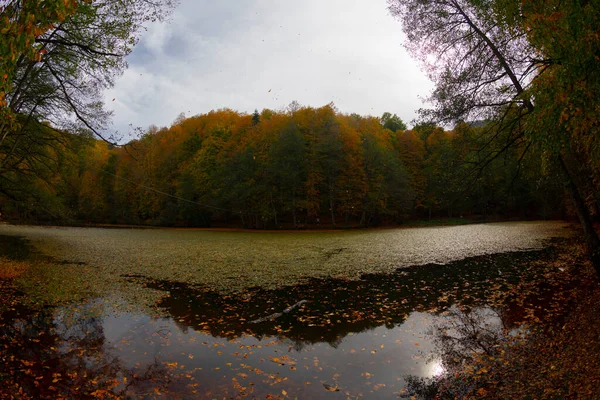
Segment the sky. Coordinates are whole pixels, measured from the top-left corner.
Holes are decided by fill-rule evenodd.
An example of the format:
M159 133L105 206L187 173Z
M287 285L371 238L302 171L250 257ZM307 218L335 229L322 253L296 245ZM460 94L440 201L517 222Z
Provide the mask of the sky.
M308 0L300 1L278 0L217 1L207 0L182 0L167 23L154 23L143 33L139 42L127 59L129 67L113 88L105 93L105 100L114 113L113 128L127 141L134 126L146 130L150 125L170 126L181 112L188 117L227 107L245 113L265 109L282 110L294 100L304 106L321 107L333 101L340 112L379 116L387 111L398 114L409 126L416 115L415 111L424 106L423 100L431 91L432 85L402 45L404 40L400 23L389 14L385 0Z

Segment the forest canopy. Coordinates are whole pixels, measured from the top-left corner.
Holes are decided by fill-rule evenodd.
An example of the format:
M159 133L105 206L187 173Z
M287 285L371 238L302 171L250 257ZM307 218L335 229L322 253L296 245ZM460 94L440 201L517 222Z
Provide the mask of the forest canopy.
M105 109L102 98L104 90L110 88L127 67L125 57L130 54L140 35L149 22L166 18L175 4L175 0L71 0L10 0L0 2L0 124L0 194L14 201L35 197L38 206L50 212L50 199L41 200L39 191L33 189L42 181L51 185L51 177L57 169L57 161L70 155L64 152L70 143L69 135L93 136L111 143L116 140L110 132L110 112Z
M40 221L58 219L76 222L139 224L170 226L201 226L222 225L252 228L307 228L316 226L351 227L401 223L411 219L439 217L488 216L531 218L560 217L564 210L562 187L549 175L544 175L539 156L532 152L526 155L517 147L480 170L482 155L476 150L490 140L483 123L460 123L451 131L432 125L418 125L408 131L400 119L387 113L381 118L339 113L333 104L318 108L302 107L295 103L283 111L266 110L249 114L223 109L188 118L180 117L168 128L150 127L143 136L124 147L116 147L89 136L70 135L65 147L48 155L58 166L57 170L30 182L29 201L2 201L5 218Z
M594 2L537 4L512 0L473 1L463 0L418 1L389 0L389 11L403 22L409 50L421 60L436 86L429 100L433 107L422 112L420 122L410 130L397 115L387 112L380 117L341 114L333 104L318 108L302 107L295 102L287 110L245 113L224 109L186 119L182 114L170 128L150 127L142 136L124 146L115 146L106 125L110 115L104 108L100 96L126 68L125 58L132 50L148 21L165 19L176 2L171 0L33 1L3 2L0 29L3 33L0 142L0 193L4 218L22 221L85 222L188 226L235 225L249 228L374 226L435 217L490 216L529 218L563 217L566 213L563 184L585 226L590 227L590 214L597 215L597 168L590 167L597 159L595 133L596 49Z
M511 0L388 0L389 11L400 20L407 38L406 47L422 64L435 86L429 100L432 108L420 111L424 120L451 122L479 118L491 121L490 126L497 136L505 136L505 145L497 150L488 152L489 159L493 160L515 145L525 145L526 149L537 148L549 168L557 171L580 221L591 260L600 276L600 239L593 225L593 216L598 214L598 112L600 39L598 32L600 17L598 0L551 1Z

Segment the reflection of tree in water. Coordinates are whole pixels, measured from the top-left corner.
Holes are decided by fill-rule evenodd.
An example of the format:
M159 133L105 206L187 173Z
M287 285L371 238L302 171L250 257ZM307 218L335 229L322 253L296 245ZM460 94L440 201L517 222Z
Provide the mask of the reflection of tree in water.
M185 393L183 379L174 375L156 360L152 364L136 369L129 369L125 367L120 355L115 353L108 348L105 337L102 318L90 311L89 304L71 312L56 312L56 308L50 307L36 310L20 305L21 295L12 289L2 288L2 297L5 302L10 302L11 306L0 315L0 398L38 399L61 398L121 398L128 395L136 395L145 393L166 392L171 386L178 385L178 393Z
M371 274L362 276L360 280L328 279L310 279L306 283L273 290L256 289L224 295L180 282L146 280L138 275L127 278L143 281L148 287L169 293L157 304L171 315L181 329L191 328L208 333L216 337L234 338L247 334L255 337L276 336L288 340L296 349L300 349L306 344L325 342L335 347L340 344L349 333L357 333L383 326L390 329L403 323L410 313L414 311L437 313L447 310L453 304L465 306L483 304L490 293L527 278L523 264L540 257L544 252L532 251L480 256L450 263L446 265L429 265L400 270L394 274ZM269 320L264 317L277 313L300 300L308 301L290 313L282 313L279 317Z
M2 376L7 376L7 380L18 383L22 391L22 398L51 398L63 396L78 396L83 398L97 387L110 386L110 382L114 377L114 372L118 367L118 360L104 360L100 363L91 361L100 359L104 340L101 324L94 320L80 320L66 330L55 323L53 307L35 310L20 305L15 301L11 310L2 313L1 318L4 323L0 327L0 335L2 358L7 361L0 367ZM18 294L13 292L11 297L12 301L18 298ZM62 333L67 333L63 338Z
M465 355L483 352L489 356L494 354L498 344L506 341L509 332L503 324L498 311L491 308L460 309L454 306L448 312L444 322L433 324L429 331L430 335L435 338L434 343L444 352L443 365L450 369L458 363L464 363Z
M0 235L0 252L3 256L13 260L30 260L33 258L41 258L41 254L36 251L34 247L30 245L28 241L22 237L7 235Z
M479 373L486 373L490 371L470 371L470 367L476 364L477 359L482 356L491 359L499 358L504 350L506 344L520 332L514 325L507 322L503 316L508 312L506 308L474 307L452 307L445 312L443 317L437 318L428 330L427 335L432 338L436 350L429 356L430 361L435 360L441 364L440 373L436 376L425 378L414 376L406 376L407 390L405 397L417 396L422 399L457 398L462 398L466 395L473 392L475 383L470 377ZM488 379L501 379L501 377L488 376Z

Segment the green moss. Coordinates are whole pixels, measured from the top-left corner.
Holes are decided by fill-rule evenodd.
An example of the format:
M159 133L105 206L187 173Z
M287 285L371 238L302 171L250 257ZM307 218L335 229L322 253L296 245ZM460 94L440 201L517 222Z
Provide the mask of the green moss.
M128 276L137 275L152 279L182 282L207 288L222 293L239 291L252 287L271 289L305 282L310 278L334 278L355 279L366 273L389 273L406 266L433 263L442 264L478 255L536 248L540 248L544 239L569 233L564 223L535 222L529 223L479 224L466 226L362 231L277 233L253 232L224 232L189 230L159 230L16 227L8 226L0 227L0 234L26 237L39 254L56 261L35 261L27 272L18 279L19 288L27 293L32 300L43 305L60 303L95 297L114 296L129 304L153 304L160 295L138 284Z
M80 301L91 297L100 294L98 288L94 288L93 283L94 274L89 267L74 265L64 265L42 262L34 262L27 271L18 278L15 283L18 289L22 291L27 295L26 300L38 306L54 305L74 301Z

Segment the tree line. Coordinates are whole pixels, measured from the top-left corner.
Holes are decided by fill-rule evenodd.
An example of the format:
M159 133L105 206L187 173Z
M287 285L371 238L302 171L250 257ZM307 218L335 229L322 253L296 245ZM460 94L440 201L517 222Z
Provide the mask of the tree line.
M414 219L473 217L560 218L564 212L563 190L553 177L543 170L538 153L525 153L525 147L516 146L501 157L485 163L492 146L502 144L502 138L486 134L487 123L459 123L452 131L424 123L408 130L400 118L387 112L381 118L340 113L332 103L318 109L293 103L283 111L264 110L250 115L226 109L186 118L182 115L168 128L151 127L138 139L123 147L116 147L87 135L67 135L67 143L59 147L54 145L39 149L52 163L46 174L36 174L18 183L26 192L27 201L3 198L2 211L6 219L33 220L201 227L220 225L262 229L334 227L360 227L399 224Z
M582 226L592 261L600 275L600 240L592 224L600 208L598 135L600 79L599 0L560 1L502 0L388 0L389 12L400 20L406 35L406 46L435 84L427 109L421 111L418 125L413 130L415 151L406 150L396 132L407 132L390 114L381 126L319 107L314 113L334 116L311 119L313 125L292 124L270 129L269 125L286 119L270 111L247 116L239 114L211 133L198 129L198 139L189 139L188 151L168 142L188 137L184 120L165 131L182 129L181 135L156 132L122 149L98 149L87 142L89 134L115 145L107 131L108 116L101 101L102 90L111 86L127 65L125 61L148 21L164 19L176 4L176 0L72 0L10 0L0 5L0 187L3 213L25 217L44 212L61 219L60 209L73 218L163 224L190 224L206 224L216 220L243 220L243 226L277 226L290 220L296 226L327 218L331 225L357 224L367 225L439 214L512 212L546 215L563 197L555 187L562 185ZM149 137L164 138L166 148L177 149L181 162L161 162L165 157ZM429 146L438 136L436 126L451 127L447 147ZM71 172L56 174L56 168L73 160L80 165ZM78 185L86 186L85 174L99 182L83 196ZM303 144L287 158L279 158L295 140ZM96 166L78 153L94 147ZM468 156L459 152L462 139L472 146ZM91 203L106 211L99 215L88 211ZM131 206L120 205L128 189ZM195 145L204 157L192 157ZM387 129L395 134L389 137L380 133ZM71 185L70 195L60 186ZM101 187L104 195L92 196ZM141 163L127 162L128 156ZM450 187L450 175L457 177Z

